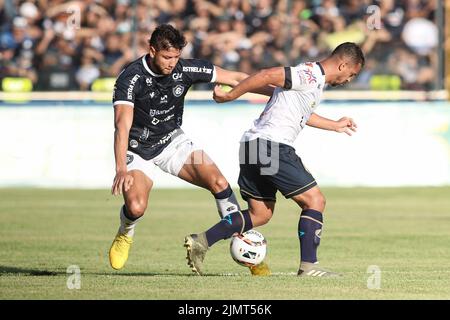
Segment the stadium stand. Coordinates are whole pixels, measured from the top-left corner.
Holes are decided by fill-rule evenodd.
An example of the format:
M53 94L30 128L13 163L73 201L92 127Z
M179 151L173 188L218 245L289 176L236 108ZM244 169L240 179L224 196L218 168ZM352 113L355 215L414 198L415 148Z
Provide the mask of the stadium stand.
M0 8L0 77L24 77L31 80L34 90L47 91L91 90L96 79L115 77L126 63L147 52L148 47L147 40L152 30L160 23L170 23L183 30L189 43L183 52L183 57L207 58L222 67L251 73L260 68L278 65L291 65L308 60L317 60L324 56L341 41L354 41L362 45L367 57L367 66L355 82L347 88L355 90L385 89L428 90L439 89L435 81L438 68L437 46L438 32L435 22L437 0L356 0L165 0L87 0L83 1L37 0L21 1L1 0ZM370 5L377 5L381 19L377 28ZM390 80L387 85L379 82L386 77ZM204 85L194 89L210 89ZM414 39L418 39L420 46L415 45ZM374 29L366 28L373 23Z

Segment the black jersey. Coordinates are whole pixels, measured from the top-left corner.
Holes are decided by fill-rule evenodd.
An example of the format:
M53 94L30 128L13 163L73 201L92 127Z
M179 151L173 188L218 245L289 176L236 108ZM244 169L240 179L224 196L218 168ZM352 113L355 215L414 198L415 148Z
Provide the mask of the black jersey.
M171 141L172 137L176 136L181 129L184 104L184 98L191 85L201 82L214 82L215 78L214 66L210 61L195 59L180 59L170 75L159 75L154 73L147 64L148 54L127 65L117 78L114 89L113 100L113 105L124 104L134 106L134 115L129 137L128 150L137 153L144 159L149 160L160 154Z

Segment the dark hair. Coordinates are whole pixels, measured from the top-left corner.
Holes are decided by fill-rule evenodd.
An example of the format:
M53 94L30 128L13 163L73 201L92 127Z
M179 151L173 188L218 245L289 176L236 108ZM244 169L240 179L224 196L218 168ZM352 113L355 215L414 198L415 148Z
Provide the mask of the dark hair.
M364 55L360 47L354 43L350 42L345 42L336 47L332 53L331 56L335 56L337 55L342 57L346 57L350 59L356 64L361 64L361 67L363 67L365 63L365 60Z
M152 34L149 40L149 44L157 50L166 50L172 47L180 50L185 47L187 43L185 37L176 29L172 26L168 24L162 24L155 29Z

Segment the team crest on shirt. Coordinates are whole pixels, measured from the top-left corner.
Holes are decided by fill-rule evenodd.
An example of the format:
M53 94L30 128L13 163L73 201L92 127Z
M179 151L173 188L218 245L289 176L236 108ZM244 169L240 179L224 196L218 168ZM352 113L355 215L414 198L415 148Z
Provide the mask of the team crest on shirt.
M307 80L309 84L316 83L317 83L317 78L313 75L313 71L311 70L304 70L304 72L307 78L306 80Z
M173 88L173 93L175 97L180 97L183 93L184 91L184 87L182 85L178 85Z

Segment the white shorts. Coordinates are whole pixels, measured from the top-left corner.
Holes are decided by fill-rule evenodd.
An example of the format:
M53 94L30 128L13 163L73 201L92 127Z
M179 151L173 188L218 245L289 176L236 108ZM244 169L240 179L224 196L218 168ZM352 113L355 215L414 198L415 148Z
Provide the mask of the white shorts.
M127 171L136 170L140 170L151 179L153 180L154 173L156 166L165 172L169 173L174 176L177 176L191 153L196 150L200 150L201 148L194 144L192 140L186 136L186 134L182 133L172 140L166 148L157 156L149 160L145 160L139 155L128 150L127 153Z

